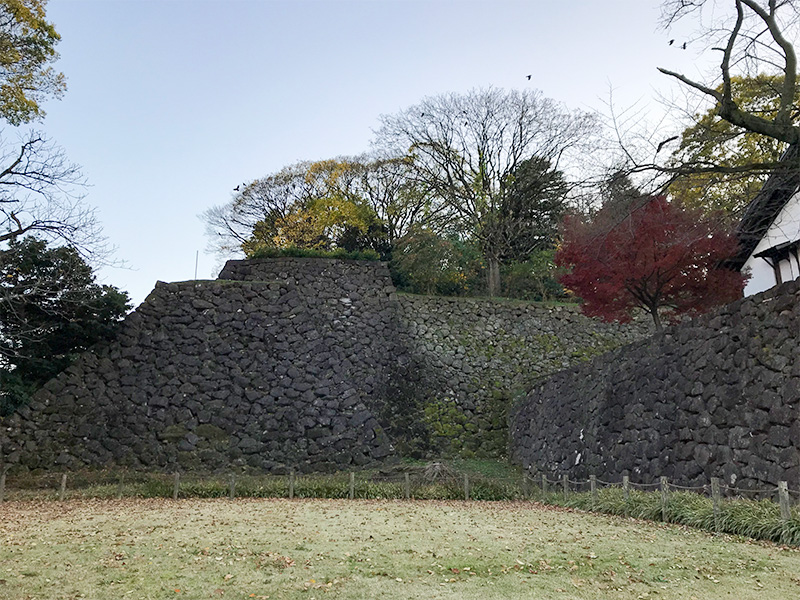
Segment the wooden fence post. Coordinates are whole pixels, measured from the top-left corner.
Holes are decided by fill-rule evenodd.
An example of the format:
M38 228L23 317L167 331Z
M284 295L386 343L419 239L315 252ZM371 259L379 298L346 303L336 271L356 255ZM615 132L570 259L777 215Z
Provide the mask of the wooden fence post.
M562 482L564 502L567 502L569 493L569 483L568 474L564 473L562 477Z
M547 482L548 484L546 474L543 473L541 477L542 477L542 493L544 497L547 493L547 487L548 489Z
M464 474L464 497L465 501L469 501L470 499L470 492L469 479L467 474Z
M662 521L667 522L667 513L669 490L669 486L667 477L661 475L660 479L661 501Z
M294 498L295 490L295 474L294 470L291 470L289 474L289 499L293 499Z
M235 473L231 473L230 475L229 482L229 496L230 500L235 498L235 493L236 477Z
M596 508L598 496L597 493L597 481L595 475L590 475L590 489L592 501L592 507L593 511Z
M121 499L123 497L124 485L124 472L120 472L118 476L117 491L117 499Z
M59 501L63 501L65 500L67 480L67 474L66 472L62 474L60 483L59 494Z
M349 477L349 499L354 499L355 495L355 476L354 472L350 472Z
M630 498L630 483L628 475L623 475L622 479L623 499L627 502Z
M173 501L178 499L180 484L180 473L176 470L174 474L173 495Z
M785 481L779 481L778 486L779 503L782 521L787 522L791 519L790 497L788 491L788 483Z
M5 466L0 471L0 503L5 502L6 475L9 467Z
M715 530L718 534L721 530L721 515L720 510L721 508L720 503L721 499L720 486L720 481L718 477L713 477L710 479L711 483L711 490L713 511L715 526Z
M404 473L404 498L407 500L411 499L410 498L410 477L409 473Z
M523 500L527 500L529 498L528 477L527 473L523 473L522 477L521 486L521 491Z

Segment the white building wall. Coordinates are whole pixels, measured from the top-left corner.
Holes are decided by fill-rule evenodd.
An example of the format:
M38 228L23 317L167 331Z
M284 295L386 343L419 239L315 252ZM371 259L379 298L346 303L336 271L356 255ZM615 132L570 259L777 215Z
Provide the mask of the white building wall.
M750 267L751 277L744 289L744 295L748 296L768 289L777 284L772 266L763 258L755 258L754 255L775 246L788 242L800 240L800 193L796 193L786 204L744 265L745 269ZM781 261L781 271L782 281L789 281L796 278L800 275L800 266L794 256L791 256L789 261Z

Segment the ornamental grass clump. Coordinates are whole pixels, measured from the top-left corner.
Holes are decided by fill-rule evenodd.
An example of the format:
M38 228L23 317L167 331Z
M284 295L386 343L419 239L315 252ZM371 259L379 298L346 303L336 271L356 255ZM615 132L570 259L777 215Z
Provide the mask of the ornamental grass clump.
M699 529L737 535L792 545L800 545L800 513L797 507L792 507L790 520L782 521L779 505L769 499L753 500L738 498L721 499L719 506L719 514L715 517L712 498L693 492L670 492L666 507L666 521ZM647 491L631 490L627 500L621 488L611 487L598 490L595 499L590 492L570 492L565 499L562 489L552 489L543 495L539 492L533 496L544 503L584 510L655 521L662 521L662 501L660 491Z

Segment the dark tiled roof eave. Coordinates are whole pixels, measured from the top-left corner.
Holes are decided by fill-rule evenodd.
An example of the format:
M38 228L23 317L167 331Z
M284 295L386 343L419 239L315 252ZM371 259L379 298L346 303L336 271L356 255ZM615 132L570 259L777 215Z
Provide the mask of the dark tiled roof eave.
M791 146L782 157L782 162L794 163L794 166L772 173L760 191L747 207L736 232L739 240L739 251L735 257L728 262L729 266L740 270L753 252L760 241L765 235L775 219L800 186L800 167L797 162L800 157L800 146Z

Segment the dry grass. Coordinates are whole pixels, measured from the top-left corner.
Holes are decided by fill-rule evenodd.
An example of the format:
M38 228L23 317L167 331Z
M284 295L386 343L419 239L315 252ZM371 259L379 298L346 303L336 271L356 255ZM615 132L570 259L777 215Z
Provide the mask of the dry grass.
M624 599L791 598L800 597L800 554L797 549L709 534L679 527L570 511L526 503L488 502L300 500L91 500L10 502L0 505L0 598L7 600L217 598L255 599L388 598L492 598Z

